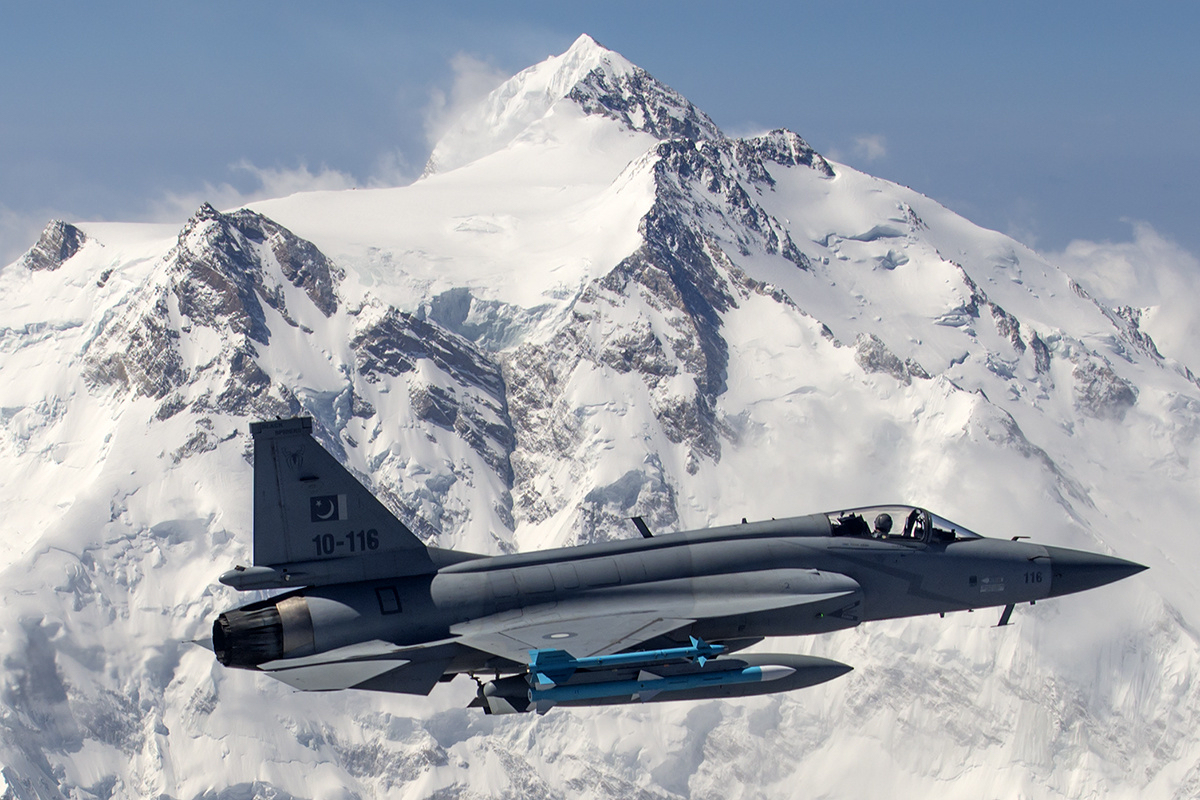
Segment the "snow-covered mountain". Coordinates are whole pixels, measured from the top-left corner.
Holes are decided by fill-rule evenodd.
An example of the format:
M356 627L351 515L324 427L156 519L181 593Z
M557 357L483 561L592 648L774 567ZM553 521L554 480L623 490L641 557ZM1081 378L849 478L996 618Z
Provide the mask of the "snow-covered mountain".
M587 37L501 86L437 145L424 178L405 188L305 193L223 213L205 205L182 227L53 221L27 255L0 271L0 579L0 796L25 798L690 797L1193 797L1200 794L1200 701L1198 484L1189 464L1200 455L1200 382L1138 327L1143 309L1107 306L1037 253L914 192L825 159L789 130L733 140L677 92ZM1110 587L1017 610L1014 626L996 630L990 613L895 621L768 647L830 656L857 668L836 682L787 695L492 718L464 708L475 688L463 678L422 699L369 693L302 694L248 672L224 670L198 645L218 611L246 600L214 579L250 554L249 420L304 412L316 417L318 437L430 543L492 553L634 536L631 514L663 531L899 500L922 504L981 533L1113 553L1149 565L1152 571Z

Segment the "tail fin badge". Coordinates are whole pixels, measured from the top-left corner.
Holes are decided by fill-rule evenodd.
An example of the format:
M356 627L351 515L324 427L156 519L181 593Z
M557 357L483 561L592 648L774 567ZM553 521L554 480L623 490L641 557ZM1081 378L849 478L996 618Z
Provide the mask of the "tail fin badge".
M300 472L303 466L304 460L304 450L302 448L294 450L285 450L283 454L285 461L290 468L296 472Z
M347 496L342 494L310 497L311 522L344 521L348 519Z

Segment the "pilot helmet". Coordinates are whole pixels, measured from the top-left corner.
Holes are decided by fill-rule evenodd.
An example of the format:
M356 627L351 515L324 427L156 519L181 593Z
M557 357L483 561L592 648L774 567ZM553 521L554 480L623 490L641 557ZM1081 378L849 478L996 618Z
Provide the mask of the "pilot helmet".
M886 513L881 513L874 519L874 530L885 535L890 532L893 526L893 521L890 515Z

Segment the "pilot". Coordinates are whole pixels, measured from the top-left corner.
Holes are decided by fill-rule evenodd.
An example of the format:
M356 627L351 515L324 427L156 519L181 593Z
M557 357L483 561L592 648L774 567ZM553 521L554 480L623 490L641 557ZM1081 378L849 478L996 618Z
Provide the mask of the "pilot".
M886 513L881 513L875 518L874 523L873 538L884 538L888 536L893 526L893 521L890 515Z

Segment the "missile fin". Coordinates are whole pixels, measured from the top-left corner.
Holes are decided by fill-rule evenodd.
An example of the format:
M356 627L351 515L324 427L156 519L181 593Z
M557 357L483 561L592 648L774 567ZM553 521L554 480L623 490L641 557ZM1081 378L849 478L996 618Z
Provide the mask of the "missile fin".
M531 683L543 688L566 682L576 671L576 660L565 651L560 649L543 649L541 650L530 650L530 659L529 666Z

